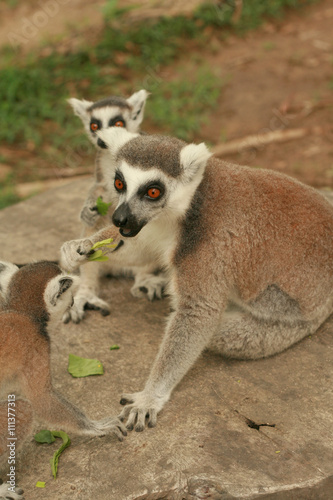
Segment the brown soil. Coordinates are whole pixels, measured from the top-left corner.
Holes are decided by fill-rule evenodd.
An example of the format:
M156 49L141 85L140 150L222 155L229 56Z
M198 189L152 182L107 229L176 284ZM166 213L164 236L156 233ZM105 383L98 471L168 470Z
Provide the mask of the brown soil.
M210 44L205 48L194 42L189 42L184 55L180 54L179 62L170 68L162 68L157 75L161 78L171 80L178 74L185 74L187 66L191 60L211 68L226 82L216 109L195 139L207 141L212 145L242 137L278 130L289 130L295 128L306 128L307 135L300 139L240 150L227 158L240 163L275 169L289 174L316 187L333 187L333 39L332 35L333 17L333 8L331 0L324 0L302 10L288 13L281 22L268 22L260 29L241 38L209 30ZM83 35L102 28L102 17L99 10L104 1L93 2L85 0L74 0L67 3L63 0L61 15L56 15L46 30L42 29L26 44L27 48L42 44L46 37L59 36L59 43L78 43L77 31L79 24ZM8 32L18 30L22 19L31 17L39 7L37 1L32 0L14 9L2 6L0 10L0 44L8 43ZM156 15L162 12L179 12L184 2L147 2L134 12L137 17ZM19 159L22 169L22 162L45 168L44 162L38 155L38 151L12 151L3 145L0 150L10 161L10 167L15 167L15 157ZM148 104L146 114L148 131L149 117L154 111ZM76 35L71 34L71 27L75 23Z

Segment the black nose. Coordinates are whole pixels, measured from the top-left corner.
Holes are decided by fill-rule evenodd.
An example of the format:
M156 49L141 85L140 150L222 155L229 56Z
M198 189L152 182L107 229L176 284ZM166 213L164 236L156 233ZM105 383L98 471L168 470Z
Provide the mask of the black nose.
M117 227L125 227L128 222L128 208L125 204L121 204L115 211L112 217L113 224Z
M98 137L97 144L98 146L104 149L107 149L107 146L105 142L99 138Z

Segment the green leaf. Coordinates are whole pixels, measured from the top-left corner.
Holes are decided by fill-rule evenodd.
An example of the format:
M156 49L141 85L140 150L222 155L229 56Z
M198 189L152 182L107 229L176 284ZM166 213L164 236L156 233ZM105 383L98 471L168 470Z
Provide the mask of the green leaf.
M99 196L96 201L97 209L98 213L103 216L105 216L107 213L112 203L107 203L103 202L102 198L103 197Z
M108 259L108 257L99 249L100 250L96 250L95 252L88 256L88 260L93 262L95 261L99 261L99 262L103 261L107 261Z
M98 252L95 252L95 253L88 257L88 260L92 262L102 262L107 261L109 260L107 256L102 253L98 255L94 255Z
M64 450L69 446L71 442L69 437L65 432L61 431L52 431L53 436L61 438L63 441L63 443L59 449L55 452L53 456L50 460L51 468L54 479L56 479L57 474L59 457Z
M110 349L111 350L115 350L120 349L120 346L116 344L115 344L111 346Z
M92 247L91 250L94 250L99 248L105 246L109 248L112 248L116 246L117 245L109 245L112 243L113 239L114 238L110 238L108 239L96 242Z
M50 444L55 441L57 437L62 439L63 443L60 448L56 451L51 459L50 458L51 469L54 479L56 479L57 472L58 468L58 463L60 454L69 446L71 442L69 436L65 432L61 431L55 431L43 430L34 436L35 440L40 443L46 443ZM38 481L36 484L36 487L45 488L45 482Z
M68 371L72 376L77 378L82 377L93 375L102 375L104 372L102 363L96 359L92 359L82 358L78 356L72 355L74 354L69 354L69 358Z
M34 436L34 438L37 442L42 443L46 443L50 444L55 441L55 437L53 435L51 431L47 430L42 430Z
M95 250L95 252L88 256L88 260L91 261L97 261L101 262L109 260L108 259L108 258L103 252L100 247L109 248L115 248L116 244L111 245L113 244L110 243L114 240L111 238L97 242L92 246L91 250Z

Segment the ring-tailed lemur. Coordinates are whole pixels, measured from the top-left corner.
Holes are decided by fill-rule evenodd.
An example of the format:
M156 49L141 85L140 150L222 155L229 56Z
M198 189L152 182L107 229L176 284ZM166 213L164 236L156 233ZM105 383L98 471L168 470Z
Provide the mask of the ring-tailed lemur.
M89 138L98 150L96 159L95 180L84 203L80 216L84 226L81 234L88 237L109 224L116 201L112 182L110 191L109 186L114 174L107 154L107 162L103 161L106 150L106 146L102 139L98 136L98 132L113 127L122 127L131 132L138 132L143 119L146 100L149 94L146 90L142 89L127 99L115 96L95 102L75 99L68 99L75 113L82 121ZM94 263L88 265L82 270L80 287L75 299L74 307L64 316L65 323L71 319L76 323L83 318L85 308L99 309L103 315L109 314L109 305L98 296L99 290L99 273L102 269L106 272L134 275L135 281L131 290L133 295L139 297L145 296L149 299L161 298L163 289L166 283L166 276L158 270L157 266L150 252L146 253L144 248L141 253L137 251L137 259L118 261L114 258L111 270L109 264L97 267ZM100 216L97 210L96 200L99 196L103 196L103 202L112 203L107 216Z
M97 209L96 202L99 195L108 198L105 184L104 173L99 166L98 155L106 149L106 145L100 137L98 137L97 132L105 130L111 127L123 127L132 132L138 132L143 119L146 100L149 93L143 89L131 95L128 99L117 96L112 96L95 102L71 98L67 100L74 110L74 114L80 118L89 139L98 150L95 168L95 181L88 194L80 214L80 219L88 226L94 227L100 217Z
M212 348L228 358L255 359L279 353L308 335L313 334L333 311L333 207L319 192L289 177L273 171L256 169L234 165L212 157L204 144L188 145L177 139L159 136L140 136L123 131L109 130L100 135L109 147L110 162L116 164L114 187L118 197L118 204L113 215L113 224L118 227L124 243L119 250L119 255L143 237L159 256L160 264L168 266L171 275L170 288L173 311L170 316L163 341L143 392L122 395L121 403L126 405L119 417L127 420L127 428L142 431L146 425L155 426L157 414L168 400L172 391L205 348ZM77 258L78 243L73 243L71 253L67 243L67 262L71 254L73 266Z
M72 306L74 292L78 286L79 278L63 273L56 264L44 261L23 266L19 270L15 265L5 262L0 262L0 294L1 298L0 311L0 397L6 396L6 401L0 401L0 458L4 456L8 442L8 421L9 401L8 394L15 394L13 405L17 413L15 433L18 445L23 444L24 438L28 437L31 432L34 417L62 429L85 435L99 436L114 432L120 441L127 432L124 426L116 417L109 417L99 421L93 421L87 418L82 411L55 390L52 385L50 370L50 335L59 324L65 311ZM0 489L0 497L4 492L4 485Z

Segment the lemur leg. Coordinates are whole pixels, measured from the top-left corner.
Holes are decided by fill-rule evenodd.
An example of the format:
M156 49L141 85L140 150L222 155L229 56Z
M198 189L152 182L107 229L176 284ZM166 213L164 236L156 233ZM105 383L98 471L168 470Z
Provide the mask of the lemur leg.
M235 313L225 314L223 321L220 326L218 332L214 334L208 347L208 349L219 353L228 358L241 359L257 359L270 356L281 352L302 339L306 336L314 333L325 319L319 320L307 321L295 320L294 322L288 321L278 321L259 319L250 313L236 312Z
M219 308L207 304L193 303L189 298L189 304L184 304L176 312L171 314L165 335L158 354L143 392L122 395L121 403L126 405L119 416L123 420L127 419L126 426L130 431L134 427L136 431L143 431L147 415L148 419L148 427L156 426L157 415L169 398L173 389L183 377L193 364L207 345L218 326L220 313Z
M45 342L44 347L40 347L34 353L30 353L29 359L25 363L23 372L21 376L21 388L22 392L32 405L36 417L55 426L81 434L96 436L104 435L113 431L120 441L126 433L125 428L118 418L111 417L98 421L93 421L87 418L81 410L53 389L51 382L48 347Z

